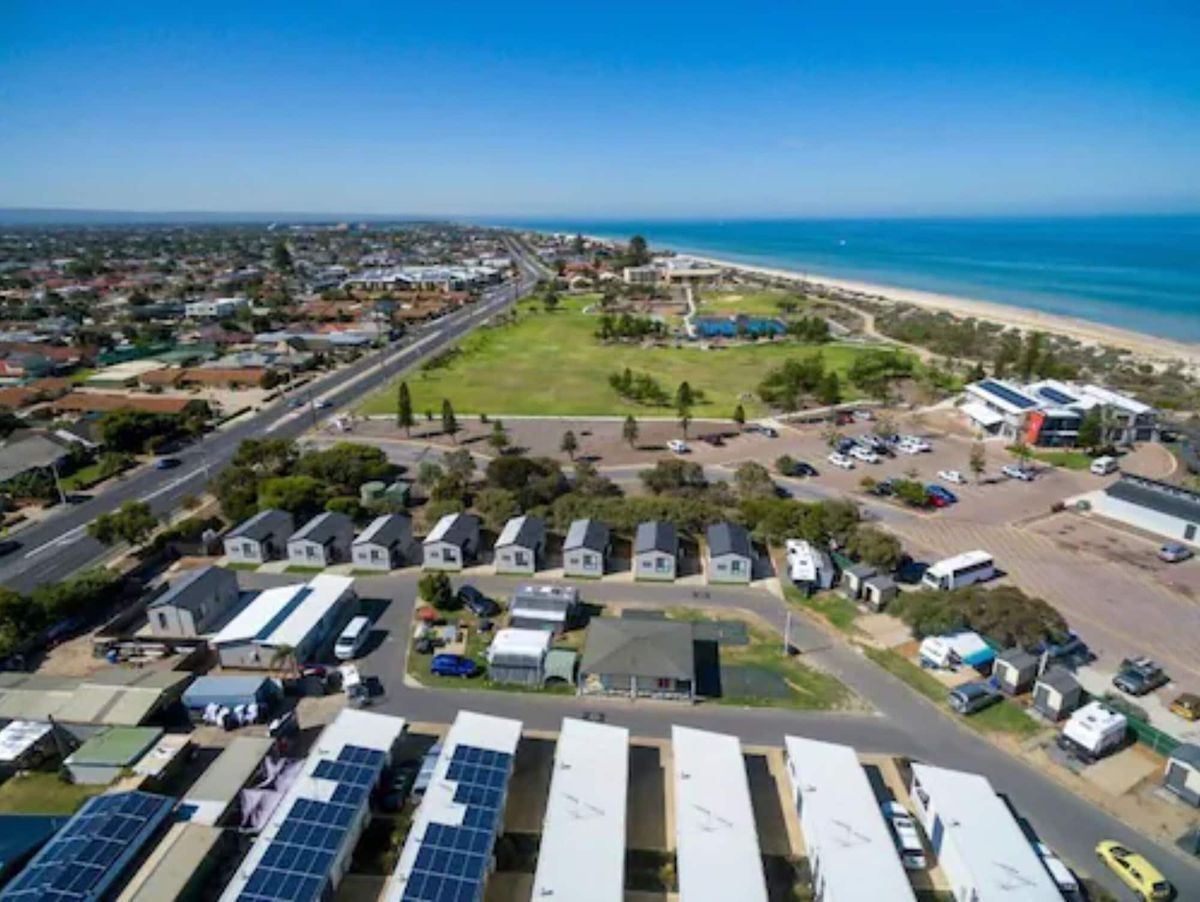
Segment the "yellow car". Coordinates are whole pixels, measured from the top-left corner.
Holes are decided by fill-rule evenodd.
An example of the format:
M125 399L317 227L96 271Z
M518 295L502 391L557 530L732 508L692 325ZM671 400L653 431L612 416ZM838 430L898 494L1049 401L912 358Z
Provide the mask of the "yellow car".
M1113 841L1103 841L1096 846L1096 855L1142 900L1166 900L1171 898L1173 891L1171 885L1155 867L1141 855Z
M1195 721L1200 719L1200 696L1190 693L1183 693L1171 703L1169 710L1173 713L1188 721Z

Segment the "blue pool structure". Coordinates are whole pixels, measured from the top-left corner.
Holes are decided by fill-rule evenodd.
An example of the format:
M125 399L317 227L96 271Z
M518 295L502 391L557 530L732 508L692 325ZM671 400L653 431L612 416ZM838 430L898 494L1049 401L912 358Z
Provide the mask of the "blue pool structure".
M738 315L730 317L698 317L692 320L692 335L698 338L727 338L748 337L755 338L780 336L786 334L786 327L783 322L777 319Z

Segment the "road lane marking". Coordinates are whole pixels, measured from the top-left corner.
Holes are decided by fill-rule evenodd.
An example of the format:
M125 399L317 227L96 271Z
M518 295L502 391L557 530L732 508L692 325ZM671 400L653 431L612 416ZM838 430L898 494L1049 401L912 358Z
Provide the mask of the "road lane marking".
M73 541L76 535L80 534L86 529L86 525L80 525L26 553L23 558L28 559L33 557L51 548L57 547L68 542Z

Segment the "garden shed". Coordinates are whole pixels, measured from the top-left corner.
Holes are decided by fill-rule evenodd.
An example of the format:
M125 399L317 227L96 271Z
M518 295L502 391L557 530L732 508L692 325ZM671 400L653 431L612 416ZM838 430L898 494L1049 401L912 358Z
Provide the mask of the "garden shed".
M1061 667L1050 667L1036 681L1033 694L1033 708L1051 720L1056 721L1063 719L1080 706L1084 691L1072 673Z
M1036 681L1039 662L1038 658L1021 648L1011 648L1004 651L997 656L993 666L993 675L1002 691L1010 695L1018 695L1028 690Z

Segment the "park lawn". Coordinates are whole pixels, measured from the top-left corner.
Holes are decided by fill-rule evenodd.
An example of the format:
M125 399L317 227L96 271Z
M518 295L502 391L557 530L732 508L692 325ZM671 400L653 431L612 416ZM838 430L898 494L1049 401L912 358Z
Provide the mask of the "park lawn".
M832 591L820 592L810 596L789 585L784 585L784 593L787 600L817 614L841 632L850 633L858 632L855 623L860 611L854 602Z
M60 479L63 490L68 492L84 490L94 487L102 482L115 477L136 465L136 462L106 477L101 476L103 461L95 461Z
M609 376L626 368L653 375L671 396L682 381L705 393L705 403L694 406L693 417L729 418L740 402L749 417L765 415L767 408L752 394L767 371L786 360L822 354L827 366L843 376L843 391L851 398L855 392L844 377L855 358L865 351L861 346L830 344L818 346L783 340L708 351L696 346L650 348L621 344L603 345L594 337L597 317L581 312L588 300L572 296L554 313L544 312L539 305L522 304L518 323L479 329L460 344L461 351L447 364L430 369L422 368L405 374L418 420L427 412L439 416L443 400L448 398L457 414L591 416L598 415L674 416L673 408L640 405L623 399L608 385ZM397 386L395 382L366 400L359 412L368 415L389 415L396 411Z
M1039 451L1032 452L1034 459L1062 468L1079 471L1084 471L1088 470L1094 458L1084 452L1067 450L1045 451Z
M802 297L796 293L779 290L701 290L698 294L698 315L703 316L724 316L742 314L761 316L780 317L786 316L776 304L781 300L789 297L797 302L797 313L801 313L806 305Z
M65 782L55 772L36 771L14 776L0 786L0 813L33 814L72 814L88 799L103 792L107 787L94 785L82 785Z

